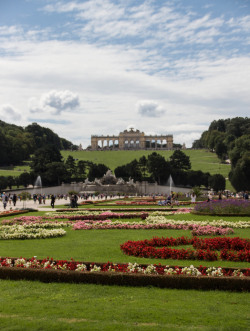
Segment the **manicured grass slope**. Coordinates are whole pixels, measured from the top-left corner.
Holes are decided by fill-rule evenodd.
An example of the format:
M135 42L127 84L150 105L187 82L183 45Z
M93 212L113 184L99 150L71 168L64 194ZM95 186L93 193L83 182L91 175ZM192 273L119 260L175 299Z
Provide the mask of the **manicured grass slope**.
M65 161L70 154L76 159L81 160L87 160L91 161L95 163L102 163L109 167L112 171L118 166L123 165L130 162L135 159L140 160L138 159L144 155L147 156L155 151L151 150L146 150L144 151L141 150L137 151L73 151L75 152L67 151L62 151L61 153ZM221 164L218 158L215 153L212 153L205 150L187 150L183 151L190 157L191 164L193 170L201 170L205 172L209 172L212 174L217 173L222 173L226 178L230 169L230 166L225 164ZM164 156L167 161L174 151L163 151L157 150L156 152Z
M248 330L248 313L249 293L234 293L214 291L175 290L152 288L140 288L77 284L45 284L37 282L19 281L0 281L1 299L0 325L2 330L138 330L243 330Z

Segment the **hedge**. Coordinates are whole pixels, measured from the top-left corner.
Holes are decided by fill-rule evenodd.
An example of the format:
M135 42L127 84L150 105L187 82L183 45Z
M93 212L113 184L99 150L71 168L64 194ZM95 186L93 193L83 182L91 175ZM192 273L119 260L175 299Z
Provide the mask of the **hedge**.
M46 283L56 282L75 283L80 283L110 285L133 286L153 286L163 288L185 289L208 290L239 291L237 292L249 291L250 287L250 279L246 277L242 278L238 277L214 277L200 276L200 277L181 275L176 276L170 275L152 275L136 274L103 272L77 272L49 269L31 269L11 267L0 267L0 279L17 280L23 280L40 281Z

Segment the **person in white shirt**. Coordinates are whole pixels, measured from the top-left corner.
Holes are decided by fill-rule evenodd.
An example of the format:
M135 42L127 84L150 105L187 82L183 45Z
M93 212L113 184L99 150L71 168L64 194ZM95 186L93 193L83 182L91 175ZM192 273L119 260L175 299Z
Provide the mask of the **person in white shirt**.
M191 195L191 203L195 203L196 201L196 194L195 196L194 191Z

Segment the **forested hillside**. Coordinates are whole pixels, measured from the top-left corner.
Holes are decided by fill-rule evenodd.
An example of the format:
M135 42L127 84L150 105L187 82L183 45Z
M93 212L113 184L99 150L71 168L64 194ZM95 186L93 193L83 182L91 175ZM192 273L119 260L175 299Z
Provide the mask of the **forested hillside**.
M4 166L20 164L23 161L29 159L31 154L33 154L37 149L42 148L48 145L52 145L60 150L70 149L75 146L71 142L63 138L61 138L51 130L40 126L36 123L23 127L1 121L0 122L0 166Z
M208 130L203 132L201 138L193 143L193 148L207 148L215 152L222 161L230 158L231 164L231 171L229 175L229 179L236 190L249 190L250 186L250 119L248 118L237 117L230 119L220 119L211 123Z

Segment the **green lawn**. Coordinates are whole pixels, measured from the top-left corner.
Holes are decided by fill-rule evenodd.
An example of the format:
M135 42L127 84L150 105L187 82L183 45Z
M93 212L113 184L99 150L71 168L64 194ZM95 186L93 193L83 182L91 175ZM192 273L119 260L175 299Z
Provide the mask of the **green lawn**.
M146 157L154 151L152 150L141 150L137 151L72 151L60 151L65 161L70 154L77 160L91 161L95 163L102 163L109 167L112 171L118 166L123 165L130 162L135 159L139 160L144 154ZM212 174L217 173L221 173L227 177L228 173L230 170L230 165L221 164L216 154L205 150L183 150L190 158L191 164L193 170L200 170L204 172L209 172ZM157 150L156 152L164 156L167 161L174 151L163 151Z
M164 289L149 287L138 288L133 287L56 283L45 284L35 281L16 281L0 280L0 324L1 330L147 330L247 330L249 326L249 293L238 293L219 291L207 291ZM11 240L1 241L1 256L29 257L36 256L40 258L49 256L58 259L68 259L73 258L80 261L101 262L120 262L159 263L173 265L200 265L242 267L247 267L250 263L219 261L215 262L146 259L127 256L120 251L120 244L127 240L137 240L149 238L156 236L191 236L190 231L176 230L86 230L73 231L68 227L66 236L58 238L34 240ZM171 219L206 219L213 220L219 217L185 214L187 215L170 215ZM236 229L234 236L250 238L250 229ZM27 215L43 215L44 212L24 214ZM234 216L234 222L243 218ZM223 217L224 221L232 218Z
M0 322L1 330L123 330L207 330L226 330L237 331L249 329L249 293L235 293L215 291L206 291L163 289L150 287L144 288L75 284L60 284L56 283L48 284L26 281L2 281L0 283L1 294L0 299Z
M30 258L35 255L38 259L49 257L56 259L65 259L69 260L72 258L77 261L100 262L127 263L127 262L148 263L156 263L189 266L192 264L196 266L202 265L207 266L217 266L243 268L248 267L250 263L244 262L218 261L209 261L160 259L148 259L125 255L120 249L120 245L126 241L131 240L139 240L150 239L154 237L177 237L186 236L191 237L191 231L173 230L90 230L86 231L82 230L74 231L67 227L67 235L59 238L26 240L6 240L1 242L1 256L24 257ZM234 235L246 238L250 238L250 230L236 229Z

